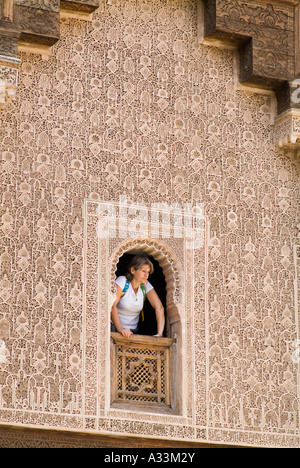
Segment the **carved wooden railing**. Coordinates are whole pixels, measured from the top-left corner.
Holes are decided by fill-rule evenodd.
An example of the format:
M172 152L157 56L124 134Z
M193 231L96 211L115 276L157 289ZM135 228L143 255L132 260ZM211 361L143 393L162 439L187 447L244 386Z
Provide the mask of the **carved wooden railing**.
M175 339L138 335L133 335L129 338L124 338L120 333L111 333L111 401L112 407L130 407L153 410L168 411L171 409L171 377L173 356L175 344Z

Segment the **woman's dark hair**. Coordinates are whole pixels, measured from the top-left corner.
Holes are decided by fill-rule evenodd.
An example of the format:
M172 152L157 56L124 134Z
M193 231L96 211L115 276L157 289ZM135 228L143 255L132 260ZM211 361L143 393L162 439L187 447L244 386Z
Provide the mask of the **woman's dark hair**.
M150 267L150 274L152 274L154 270L153 264L152 263L148 257L136 255L132 259L129 264L127 268L126 278L130 281L134 278L131 272L131 268L134 268L136 271L144 265L149 265Z

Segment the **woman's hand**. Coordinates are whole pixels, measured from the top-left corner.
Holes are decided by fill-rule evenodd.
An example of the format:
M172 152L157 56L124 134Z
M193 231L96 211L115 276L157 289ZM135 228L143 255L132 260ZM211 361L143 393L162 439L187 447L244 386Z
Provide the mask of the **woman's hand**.
M131 330L129 329L127 329L123 328L120 333L125 337L128 338L133 334Z

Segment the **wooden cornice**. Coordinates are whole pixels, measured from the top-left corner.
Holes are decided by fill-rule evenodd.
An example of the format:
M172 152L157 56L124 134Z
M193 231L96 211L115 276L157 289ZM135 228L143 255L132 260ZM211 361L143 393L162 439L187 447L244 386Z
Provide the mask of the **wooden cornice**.
M293 80L296 75L296 19L299 2L283 0L201 0L199 6L202 10L202 35L205 42L212 44L234 46L238 48L240 57L239 78L242 83L252 86L277 90L287 81Z
M99 0L61 0L60 3L60 9L64 11L85 13L89 14L92 13L98 8L99 4Z
M99 7L99 0L0 0L0 35L1 39L0 46L0 54L5 55L16 54L17 50L16 43L20 43L37 44L41 46L51 46L59 40L60 28L60 12L66 12L72 14L85 15L89 15ZM8 45L12 43L15 45Z

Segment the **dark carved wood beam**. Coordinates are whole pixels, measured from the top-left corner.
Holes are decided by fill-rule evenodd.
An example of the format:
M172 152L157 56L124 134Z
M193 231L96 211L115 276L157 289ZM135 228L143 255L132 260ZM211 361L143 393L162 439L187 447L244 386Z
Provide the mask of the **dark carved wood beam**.
M11 29L16 33L20 42L24 42L43 45L47 46L51 46L59 40L60 30L60 12L64 11L72 13L90 14L98 8L99 4L99 0L0 0L0 31L2 36L7 35Z
M61 0L60 4L61 6L61 10L73 12L92 13L99 7L99 0Z
M19 41L24 42L48 46L52 46L59 40L60 30L60 22L59 5L54 9L42 8L38 4L31 6L20 3L15 5L15 22L20 32Z
M86 17L95 11L99 5L99 0L0 0L0 106L4 105L10 97L15 94L18 82L18 68L20 64L18 57L19 50L28 50L32 52L44 53L59 40L60 34L60 14L74 16L80 18Z
M275 141L278 145L290 148L296 151L300 150L300 132L296 132L300 125L300 78L300 50L300 9L299 0L198 0L199 8L199 28L200 38L203 43L224 47L237 48L239 57L239 82L247 86L272 90L277 94L277 111L278 117L275 123L276 136Z
M295 4L295 0L270 0L266 1L246 0L203 0L203 36L206 41L213 43L220 42L234 45L239 49L240 61L239 77L241 82L249 85L275 89L285 82L294 78L295 74Z

